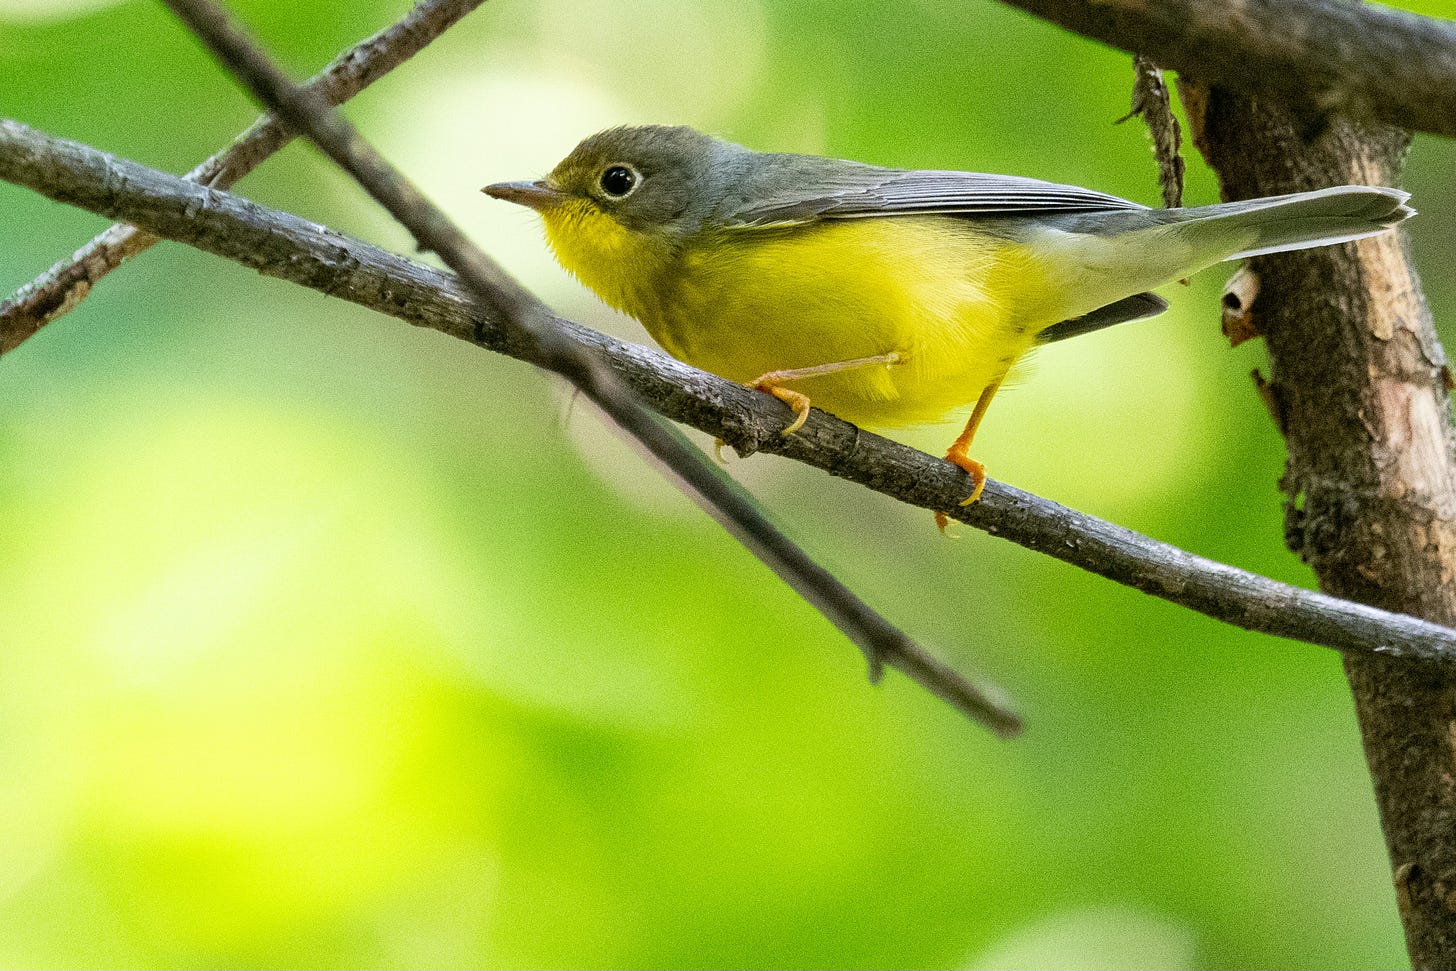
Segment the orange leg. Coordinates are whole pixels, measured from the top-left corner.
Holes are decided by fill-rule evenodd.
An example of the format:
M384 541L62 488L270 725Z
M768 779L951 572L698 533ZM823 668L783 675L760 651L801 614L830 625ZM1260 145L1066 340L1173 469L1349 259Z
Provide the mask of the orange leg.
M971 476L973 483L971 495L960 503L961 507L977 502L984 488L986 479L984 464L969 458L968 451L978 427L998 389L1003 378L998 378L983 390L963 430L945 454L945 459L961 468ZM944 532L948 523L948 516L938 511L935 515L937 526Z
M875 366L892 366L903 360L898 352L891 352L886 354L808 367L768 372L747 383L749 387L771 394L788 404L795 413L795 420L783 430L782 434L789 435L799 430L808 419L811 399L806 394L781 386L787 382L838 373L843 371Z

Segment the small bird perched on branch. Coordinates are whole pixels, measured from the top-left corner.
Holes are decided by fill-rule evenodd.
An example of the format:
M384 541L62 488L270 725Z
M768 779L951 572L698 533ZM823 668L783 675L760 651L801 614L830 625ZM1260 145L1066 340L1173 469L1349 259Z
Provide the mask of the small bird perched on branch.
M980 496L986 472L967 452L986 408L1016 361L1035 346L1161 313L1168 304L1149 290L1221 261L1343 242L1383 232L1411 215L1407 193L1392 188L1349 186L1196 208L1156 209L1092 190L1020 177L950 171L900 170L806 155L761 153L678 126L613 128L587 138L548 175L536 181L496 183L483 189L491 196L531 207L544 217L547 239L559 262L610 305L639 319L665 350L683 361L775 395L797 412L785 434L801 428L811 402L850 421L878 429L937 422L971 407L969 418L945 457L969 473L974 483L966 505Z

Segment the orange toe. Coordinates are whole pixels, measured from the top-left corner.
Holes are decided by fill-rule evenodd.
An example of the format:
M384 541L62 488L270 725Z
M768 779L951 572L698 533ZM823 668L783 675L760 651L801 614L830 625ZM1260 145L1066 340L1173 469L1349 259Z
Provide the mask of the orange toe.
M761 380L749 386L757 390L771 394L790 406L795 414L794 420L780 433L786 435L793 434L803 427L809 416L810 406L810 398L802 393L767 382Z
M984 489L986 481L986 474L984 465L959 452L953 450L945 455L946 460L967 472L972 477L973 485L971 495L960 503L961 507L971 505L979 499Z

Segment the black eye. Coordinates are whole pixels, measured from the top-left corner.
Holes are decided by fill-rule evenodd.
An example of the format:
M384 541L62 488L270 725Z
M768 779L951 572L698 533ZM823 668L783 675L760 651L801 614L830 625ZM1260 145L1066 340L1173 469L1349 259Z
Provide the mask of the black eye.
M630 194L637 185L639 178L638 174L630 167L619 165L615 165L605 170L600 179L600 184L603 191L609 196L620 198Z

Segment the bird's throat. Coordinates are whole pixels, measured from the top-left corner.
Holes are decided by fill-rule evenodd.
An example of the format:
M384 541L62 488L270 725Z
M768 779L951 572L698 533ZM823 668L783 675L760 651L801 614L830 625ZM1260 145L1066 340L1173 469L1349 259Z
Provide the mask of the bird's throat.
M575 200L543 214L548 243L560 264L611 307L642 320L651 317L656 309L658 282L674 257L673 247L667 242L627 228L588 202Z

